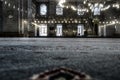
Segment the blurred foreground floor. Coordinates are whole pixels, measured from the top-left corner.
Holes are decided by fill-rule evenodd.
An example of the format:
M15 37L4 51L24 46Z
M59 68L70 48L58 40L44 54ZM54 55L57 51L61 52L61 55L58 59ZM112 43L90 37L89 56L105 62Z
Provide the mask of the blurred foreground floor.
M120 80L120 39L104 38L105 39L97 38L0 38L0 80L25 80L35 74L46 71L47 70L51 70L55 68L64 67L70 68L76 71L83 72L87 73L88 74L94 78L96 80Z

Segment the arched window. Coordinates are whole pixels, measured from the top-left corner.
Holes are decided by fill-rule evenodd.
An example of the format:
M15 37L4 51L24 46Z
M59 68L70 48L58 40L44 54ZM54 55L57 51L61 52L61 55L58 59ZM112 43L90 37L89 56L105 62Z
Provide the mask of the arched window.
M100 15L100 8L99 7L95 7L94 10L94 15Z
M77 35L79 36L83 36L84 34L84 25L83 24L79 24L77 27Z
M96 3L94 6L93 11L95 16L96 15L100 15L101 7L100 5Z
M40 24L39 29L39 36L47 36L47 24Z
M56 15L63 15L63 8L59 5L57 5L56 8Z
M40 7L40 15L47 15L47 6L45 4L41 4Z

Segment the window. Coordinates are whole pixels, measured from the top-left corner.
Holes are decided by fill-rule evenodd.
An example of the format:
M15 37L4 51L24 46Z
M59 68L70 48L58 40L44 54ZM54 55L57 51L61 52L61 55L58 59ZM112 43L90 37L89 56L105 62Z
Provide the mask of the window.
M47 6L45 4L41 4L40 7L40 15L47 15Z
M39 36L47 36L47 24L40 24L39 29Z
M56 36L62 36L62 24L57 24L57 28L56 31L57 29Z
M100 15L100 9L97 5L94 9L94 15Z
M80 24L79 24L77 28L77 35L79 36L83 36L84 34L84 25Z
M63 8L59 5L57 5L56 8L56 14L59 15L63 15Z
M94 14L95 15L100 15L100 13L102 6L100 4L96 3L95 5L91 7L92 11Z

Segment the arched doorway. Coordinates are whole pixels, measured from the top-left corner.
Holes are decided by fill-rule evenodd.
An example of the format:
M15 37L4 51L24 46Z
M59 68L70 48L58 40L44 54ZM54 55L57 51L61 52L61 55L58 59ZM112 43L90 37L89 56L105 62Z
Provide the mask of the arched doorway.
M94 28L95 35L98 35L98 24L96 24L95 23Z

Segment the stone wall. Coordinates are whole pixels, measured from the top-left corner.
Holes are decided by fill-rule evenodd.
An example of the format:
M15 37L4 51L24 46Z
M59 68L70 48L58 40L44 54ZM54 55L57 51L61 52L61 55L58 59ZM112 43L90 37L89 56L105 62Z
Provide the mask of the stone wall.
M120 24L117 24L116 27L116 35L120 36Z
M106 36L110 37L111 36L115 36L115 26L107 26L106 29Z
M5 35L14 34L12 35L17 36L27 34L29 33L28 26L30 30L31 27L29 27L29 24L31 24L32 20L34 16L32 16L32 14L34 11L35 12L35 7L31 7L34 5L32 5L28 6L28 3L30 0L4 0L2 5L0 5L2 9L0 9L0 11L4 10L3 11L3 14L1 14L2 12L0 12L0 21L1 20L3 16L3 20L1 22L3 21L3 26L1 25L2 23L0 23L0 35L3 34L3 36ZM31 13L28 13L29 12L30 12L30 8L29 10L28 7L31 8L31 12ZM31 4L33 4L32 1L32 0L31 1ZM31 21L29 22L28 20L29 20ZM33 12L32 12L32 9L33 11ZM29 19L28 18L29 16Z
M35 30L35 26L33 25L31 25L31 21L32 23L35 19L35 16L34 15L36 14L37 6L31 1L33 0L3 0L2 3L0 1L0 7L1 5L0 10L0 34L2 33L6 33L8 35L12 33L13 34L19 34L23 36L27 36L30 35L34 36ZM47 3L49 7L48 9L49 15L46 19L50 18L51 19L55 17L55 18L59 20L60 18L62 19L67 18L65 19L73 18L77 18L83 20L78 16L77 16L76 12L74 12L70 9L65 9L64 11L64 15L62 17L56 16L56 12L55 11L57 3L53 0L37 0L39 4L40 3L45 2ZM111 26L107 27L106 32L106 36L113 36L115 34L120 35L120 25L116 25L116 33L115 31L115 27ZM112 10L109 12L104 13L105 16L108 17L116 14L110 13L112 14L109 14ZM74 1L81 1L79 0L66 0L72 3L75 3L72 5L74 5L78 4ZM53 27L54 25L55 24L50 24L50 27ZM37 16L39 21L39 18L42 19L41 16ZM90 15L86 16L85 14L84 18L88 17ZM7 3L4 2L7 1ZM75 2L72 2L73 1Z
M9 3L7 4L6 5L4 1L3 8L3 32L18 32L18 13L17 9L18 5L16 1L12 0L6 3ZM13 10L13 5L16 5L16 8L14 9ZM8 4L11 3L10 5Z
M0 32L2 32L3 24L2 25L3 20L2 7L2 1L0 1Z

